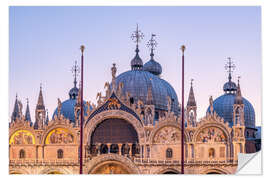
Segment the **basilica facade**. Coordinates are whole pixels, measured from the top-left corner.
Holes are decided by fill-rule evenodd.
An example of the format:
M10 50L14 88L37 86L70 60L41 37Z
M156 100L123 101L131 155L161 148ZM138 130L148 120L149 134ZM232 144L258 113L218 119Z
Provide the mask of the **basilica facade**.
M155 35L151 37L149 44L151 52L149 61L144 64L139 55L139 48L138 44L141 37L138 28L134 34L136 45L135 56L131 61L131 69L118 75L116 64L112 65L111 71L112 77L111 82L105 82L105 94L97 93L97 104L84 100L83 145L83 174L178 174L181 170L181 110L175 90L167 81L161 78L162 66L154 59ZM232 81L231 71L232 63L229 58L228 68L229 72L228 82L223 85L224 94L213 100L212 95L209 99L209 107L206 111L206 115L198 120L197 115L197 108L192 81L186 106L185 107L184 152L184 164L185 174L234 174L238 164L238 153L252 153L260 150L256 140L255 113L253 107L249 101L242 96L239 79L237 84ZM22 111L22 102L16 97L14 108L9 125L9 174L79 174L80 122L80 91L76 81L77 65L74 69L75 76L74 85L69 92L69 98L63 102L59 99L53 116L49 118L45 107L42 88L39 93L33 123L30 113L29 106L27 101L25 115Z

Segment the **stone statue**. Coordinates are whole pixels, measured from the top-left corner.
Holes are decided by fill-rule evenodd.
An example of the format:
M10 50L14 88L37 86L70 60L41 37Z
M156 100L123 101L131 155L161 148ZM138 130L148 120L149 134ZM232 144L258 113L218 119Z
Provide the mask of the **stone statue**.
M172 111L171 110L171 106L172 102L170 97L168 96L167 95L168 105L167 103L168 108L168 112Z
M58 98L58 107L57 108L58 114L59 116L61 111L62 105L60 98Z
M113 67L111 68L112 78L115 79L117 70L116 65L117 64L113 63Z
M213 105L213 99L211 95L209 99L210 108L210 112L212 115L214 110Z

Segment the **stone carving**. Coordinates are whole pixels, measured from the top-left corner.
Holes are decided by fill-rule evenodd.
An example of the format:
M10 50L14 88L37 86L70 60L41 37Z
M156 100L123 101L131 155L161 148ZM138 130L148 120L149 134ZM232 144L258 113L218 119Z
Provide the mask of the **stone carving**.
M211 128L206 128L204 129L198 134L197 139L198 142L226 142L227 140L223 132L218 128L214 127L209 127Z
M98 92L96 97L98 105L100 105L102 102L102 96L101 92Z
M49 144L69 144L74 142L74 138L72 134L62 129L59 128L54 130L53 131L49 136Z
M235 137L243 137L243 134L242 129L235 129Z
M111 98L107 101L110 102L108 104L108 108L111 109L118 109L122 106L121 105L117 99L115 98Z
M167 107L168 105L168 112L171 112L171 107L172 101L170 97L168 95L167 97L168 103Z
M115 79L117 70L116 65L117 64L113 63L113 67L111 68L112 78Z
M149 124L153 124L153 116L151 108L147 108L145 116L146 124L148 125Z
M110 94L110 86L109 82L106 82L104 86L104 88L106 92L106 96L107 98Z
M181 135L180 130L177 129L177 128L170 126L168 126L163 128L157 132L154 138L154 143L176 143L181 142Z

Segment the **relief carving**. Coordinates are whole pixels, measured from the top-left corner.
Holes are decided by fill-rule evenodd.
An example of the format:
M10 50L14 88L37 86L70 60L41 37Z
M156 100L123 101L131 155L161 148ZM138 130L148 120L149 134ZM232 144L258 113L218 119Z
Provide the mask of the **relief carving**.
M181 135L180 130L176 129L178 128L172 127L166 127L162 128L162 129L158 131L154 138L154 143L174 143L181 142Z
M223 132L218 128L214 127L209 127L211 128L206 128L201 131L198 135L197 138L197 142L226 142L227 140Z

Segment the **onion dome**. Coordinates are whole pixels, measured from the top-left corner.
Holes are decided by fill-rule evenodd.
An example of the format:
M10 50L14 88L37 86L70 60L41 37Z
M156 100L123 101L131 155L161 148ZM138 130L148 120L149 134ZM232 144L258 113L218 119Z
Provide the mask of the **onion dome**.
M152 36L148 43L147 44L148 48L149 46L151 51L150 55L151 59L146 63L144 64L143 69L144 70L149 72L155 75L160 75L162 72L162 68L160 64L154 60L154 52L153 52L154 50L157 45L157 43L155 39L153 38L157 35L153 34L152 35Z
M147 71L155 75L160 75L162 72L162 68L160 64L153 59L151 59L146 63L144 64L143 69L145 71Z
M229 60L228 66L224 66L229 68L228 73L229 71L229 81L223 85L224 95L220 96L213 101L213 106L214 110L218 115L219 116L223 118L225 122L228 122L230 126L233 126L233 107L235 103L239 103L244 104L244 117L245 125L246 127L255 128L255 112L253 107L251 103L241 95L240 86L239 84L237 88L235 83L231 81L232 77L231 76L232 68L234 68L234 66L232 63L230 58L228 58ZM207 112L210 113L210 107L208 107Z

